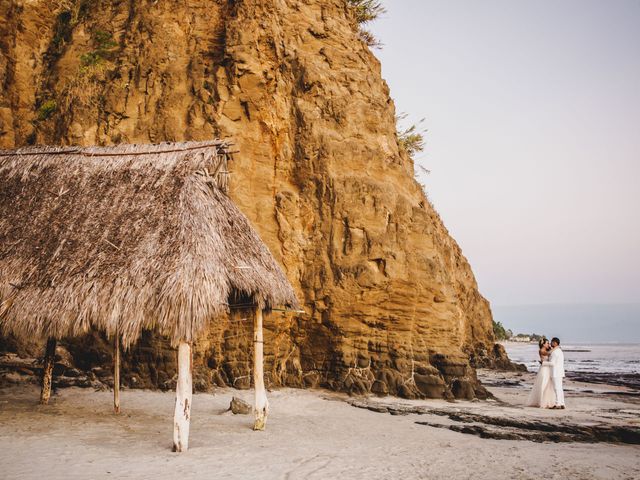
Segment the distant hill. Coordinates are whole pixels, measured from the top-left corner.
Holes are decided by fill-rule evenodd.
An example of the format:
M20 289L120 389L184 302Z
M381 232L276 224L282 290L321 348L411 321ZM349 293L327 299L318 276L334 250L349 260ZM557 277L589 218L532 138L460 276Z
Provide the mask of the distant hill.
M558 336L565 344L571 342L640 342L640 303L635 304L559 304L535 305L492 306L495 321L501 322L504 328L512 330L514 334L521 333L537 333L546 335L547 337Z

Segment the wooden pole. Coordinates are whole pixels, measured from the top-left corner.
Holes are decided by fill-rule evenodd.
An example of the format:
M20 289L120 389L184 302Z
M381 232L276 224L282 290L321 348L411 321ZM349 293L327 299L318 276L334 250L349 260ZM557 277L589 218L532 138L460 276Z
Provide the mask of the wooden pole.
M190 420L190 413L192 401L192 359L191 344L184 342L180 342L178 349L178 378L176 388L176 399L174 417L174 425L173 452L179 452L187 451L188 447Z
M40 399L40 404L44 405L48 404L51 394L53 370L55 362L55 355L57 342L55 338L49 337L47 341L44 359L44 362L42 378L42 387Z
M120 411L120 341L119 330L117 326L114 338L114 413L119 415Z
M268 401L264 384L263 361L263 312L259 307L255 309L254 322L254 377L255 399L255 420L253 429L263 431L265 429L268 412Z

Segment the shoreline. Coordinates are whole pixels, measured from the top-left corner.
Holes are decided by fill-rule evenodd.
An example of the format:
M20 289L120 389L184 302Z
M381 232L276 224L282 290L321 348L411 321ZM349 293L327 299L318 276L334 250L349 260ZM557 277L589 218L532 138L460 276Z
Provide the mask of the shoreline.
M615 344L605 343L598 344L594 343L584 344L575 343L566 345L563 349L565 353L565 370L568 379L586 383L621 386L640 391L640 344L632 343L619 343ZM518 342L502 343L510 359L516 363L525 366L530 373L536 373L538 364L536 360L537 356L537 345Z
M592 342L584 341L577 341L573 342L569 341L563 341L561 347L562 345L565 350L564 346L574 347L573 346L579 347L584 346L608 346L612 347L617 346L640 346L640 342L608 342L596 341ZM503 340L498 340L495 342L504 345L537 345L538 341L533 340L529 341Z

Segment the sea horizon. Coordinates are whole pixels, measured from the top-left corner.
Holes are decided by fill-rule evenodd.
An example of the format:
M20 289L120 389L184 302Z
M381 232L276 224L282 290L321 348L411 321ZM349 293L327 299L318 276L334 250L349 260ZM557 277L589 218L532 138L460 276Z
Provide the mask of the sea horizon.
M640 303L630 302L626 303L558 303L507 305L492 305L494 320L501 323L506 330L511 330L513 334L533 334L544 335L549 338L556 336L560 338L564 344L573 343L594 343L605 344L624 343L635 344L640 343Z

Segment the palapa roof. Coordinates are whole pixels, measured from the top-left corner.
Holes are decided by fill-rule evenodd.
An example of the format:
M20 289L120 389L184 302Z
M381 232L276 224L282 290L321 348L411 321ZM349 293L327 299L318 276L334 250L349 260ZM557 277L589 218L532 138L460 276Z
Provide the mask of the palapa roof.
M227 312L229 299L243 298L264 308L283 306L299 307L292 286L253 227L223 191L229 144L219 141L101 147L32 147L0 152L0 331L21 336L54 336L58 338L78 335L95 328L113 335L117 326L125 347L136 341L143 329L156 329L175 342L195 340L211 321Z

